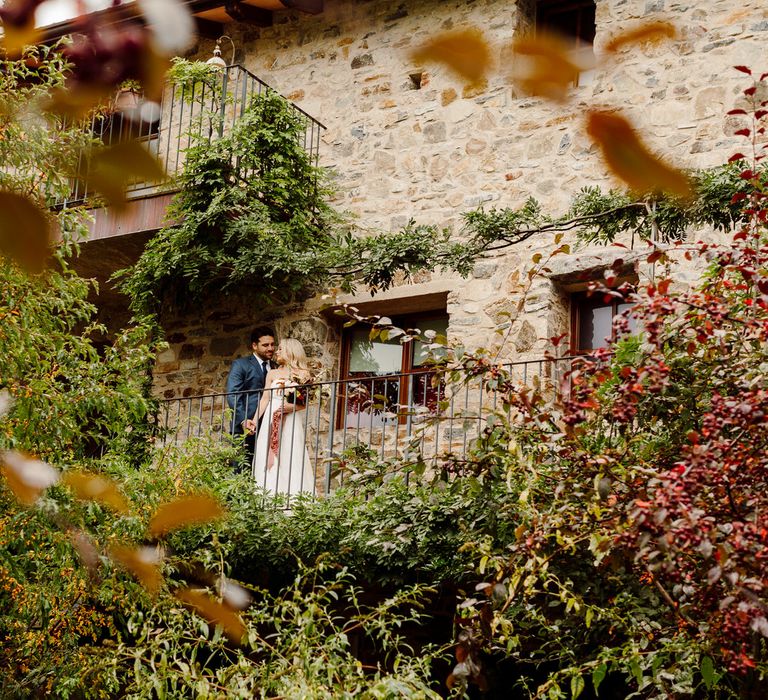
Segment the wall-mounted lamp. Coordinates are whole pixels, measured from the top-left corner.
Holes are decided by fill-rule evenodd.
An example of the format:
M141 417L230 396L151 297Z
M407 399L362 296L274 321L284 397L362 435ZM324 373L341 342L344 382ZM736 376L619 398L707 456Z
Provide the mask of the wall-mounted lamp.
M206 61L207 64L221 69L225 68L229 65L233 65L235 61L235 57L236 49L233 40L227 35L221 35L216 41L215 47L213 51L213 56ZM226 38L230 43L232 47L232 58L229 64L221 57L221 41Z

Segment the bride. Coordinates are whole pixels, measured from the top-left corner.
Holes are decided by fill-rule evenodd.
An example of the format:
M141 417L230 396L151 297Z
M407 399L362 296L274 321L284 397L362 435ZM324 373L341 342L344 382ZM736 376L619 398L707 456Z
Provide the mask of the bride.
M256 485L272 493L295 495L301 492L315 493L315 475L306 445L304 425L306 420L306 385L311 378L306 355L303 347L299 341L289 338L281 341L275 355L279 367L268 372L259 408L260 425L257 436L253 462L253 475Z

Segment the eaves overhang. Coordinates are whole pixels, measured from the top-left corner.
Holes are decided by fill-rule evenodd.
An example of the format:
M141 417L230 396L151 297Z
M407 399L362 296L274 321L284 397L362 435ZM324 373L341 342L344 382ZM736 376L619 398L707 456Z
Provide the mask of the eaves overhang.
M273 12L291 10L312 14L319 14L324 9L324 0L182 0L195 18L200 35L215 38L221 34L222 25L231 22L237 22L259 26L271 26ZM90 18L100 25L118 26L122 24L142 22L144 18L135 2L110 7L90 13ZM75 17L60 22L41 27L42 41L49 43L68 35L81 32L83 28L82 18Z

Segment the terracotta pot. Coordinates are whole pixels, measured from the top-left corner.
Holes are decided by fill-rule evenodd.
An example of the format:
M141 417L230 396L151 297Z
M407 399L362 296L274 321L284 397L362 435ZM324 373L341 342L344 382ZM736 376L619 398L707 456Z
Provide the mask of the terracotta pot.
M127 112L129 113L134 112L139 108L142 97L141 93L131 90L121 90L116 95L114 104L116 110L124 113Z

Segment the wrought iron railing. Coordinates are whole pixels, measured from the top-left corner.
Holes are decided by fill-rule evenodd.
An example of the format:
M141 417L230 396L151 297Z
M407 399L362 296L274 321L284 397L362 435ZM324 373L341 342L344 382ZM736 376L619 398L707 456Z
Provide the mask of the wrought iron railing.
M383 460L400 460L405 464L423 463L436 466L448 457L464 459L482 430L490 414L502 410L503 402L498 392L488 389L486 377L465 378L459 382L449 382L433 371L426 370L404 374L318 382L291 390L270 389L266 393L273 405L287 412L276 420L262 419L256 437L256 448L248 466L257 485L265 490L292 495L302 492L321 495L329 493L354 475L357 461L368 456ZM222 393L162 400L159 419L161 440L164 444L183 443L193 437L211 437L217 440L230 441L233 428L233 406L242 401L243 415L253 415L258 397L242 392L231 394ZM552 402L561 395L576 357L516 362L505 367L518 385L535 385Z
M255 96L275 92L270 86L240 65L233 65L221 70L214 85L198 82L190 86L175 86L169 83L164 91L155 119L149 114L140 119L129 118L136 110L119 111L93 114L90 123L90 132L105 144L112 144L131 138L139 139L160 160L167 175L172 177L182 170L187 149L202 139L210 142L231 132ZM300 144L308 154L313 166L318 164L321 133L326 127L295 104L289 103L292 111L304 127L299 137ZM70 196L57 204L63 206L84 202L88 194L85 176L73 182ZM145 196L156 190L158 183L148 182L135 182L128 186L129 197ZM78 172L87 173L88 162L87 153L82 153Z

